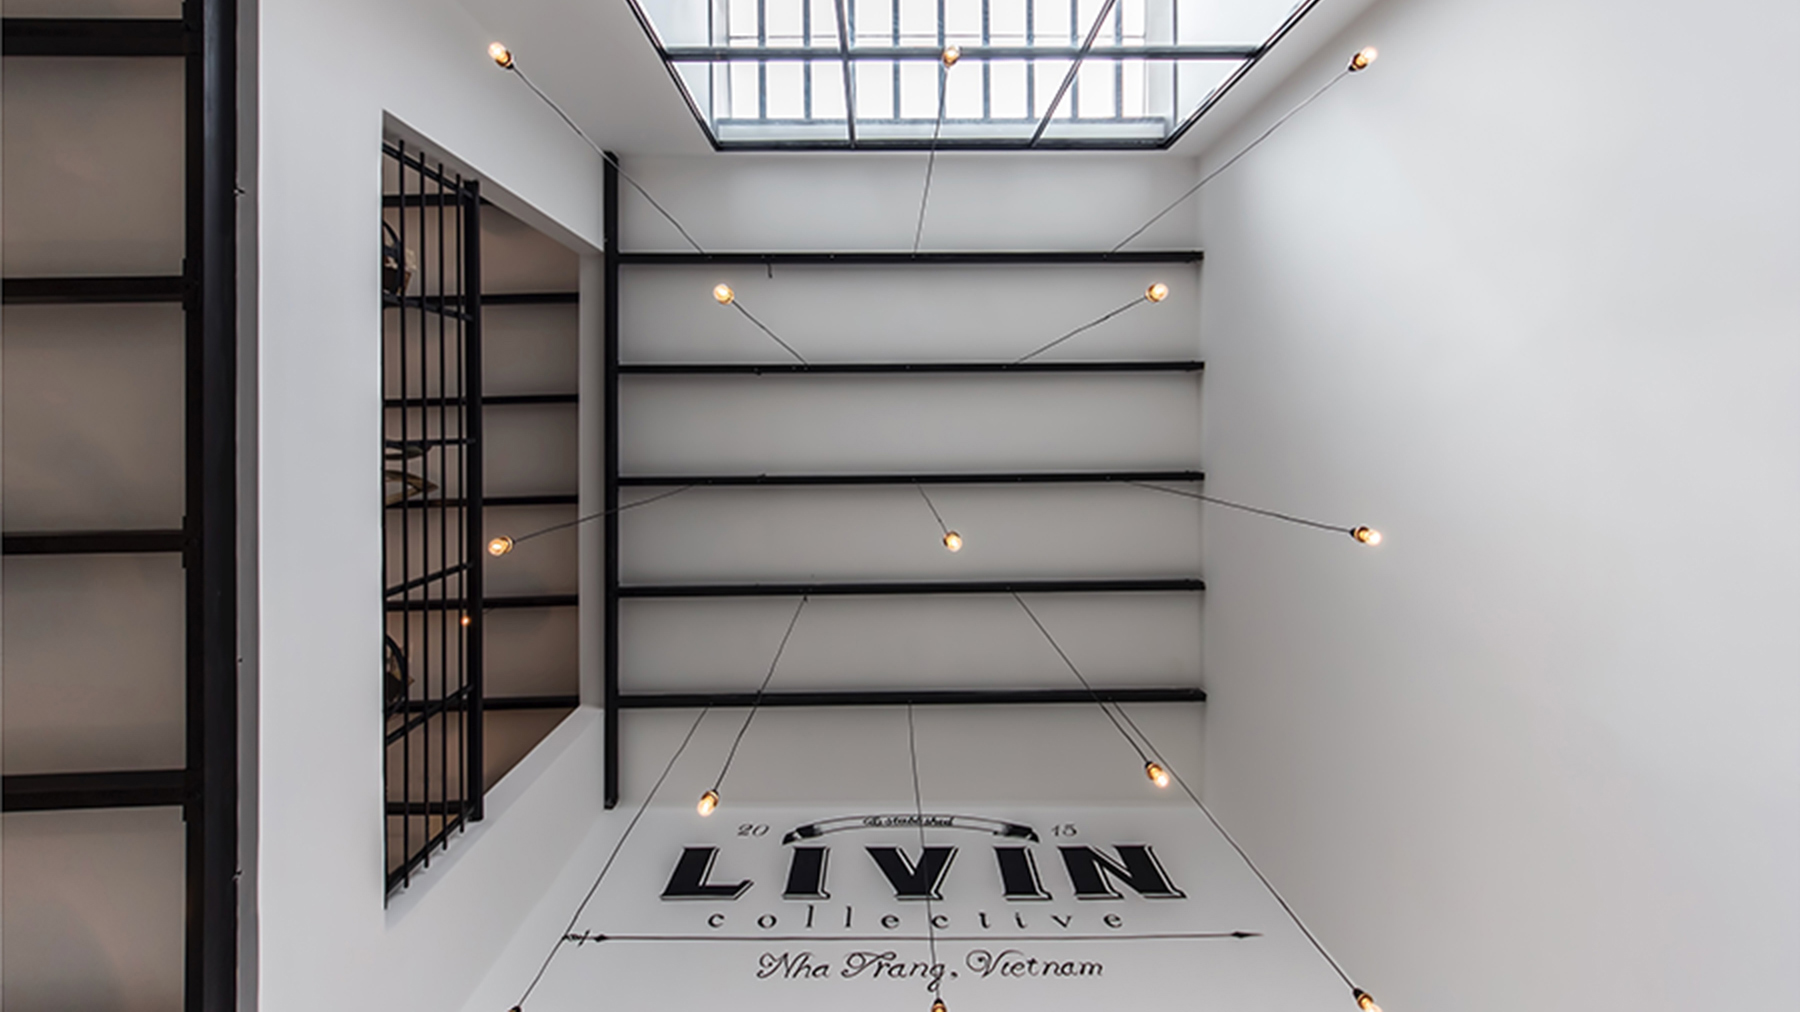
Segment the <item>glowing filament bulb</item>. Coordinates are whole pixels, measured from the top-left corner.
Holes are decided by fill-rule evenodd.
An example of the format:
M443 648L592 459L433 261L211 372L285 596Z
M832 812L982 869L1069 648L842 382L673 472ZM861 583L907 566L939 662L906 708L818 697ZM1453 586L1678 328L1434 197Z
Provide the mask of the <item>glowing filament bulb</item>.
M1357 72L1365 69L1378 58L1378 51L1375 47L1371 46L1362 49L1352 56L1348 66L1349 72Z
M722 305L729 305L733 303L735 299L735 292L729 285L721 283L713 289L713 296L718 303Z
M940 998L936 998L931 1007L931 1012L948 1012L946 1003Z
M1381 1008L1368 993L1356 988L1354 994L1357 1006L1363 1012L1382 1012Z
M1382 543L1382 534L1377 530L1364 526L1359 526L1350 532L1352 537L1361 543L1372 546Z
M1156 761L1148 761L1145 767L1146 776L1159 788L1166 788L1171 782L1171 777L1167 770Z
M720 795L714 790L708 789L700 797L695 810L703 817L709 816L715 811L720 801Z
M1146 291L1146 298L1153 303L1158 303L1166 299L1169 294L1169 289L1167 285L1158 281L1149 286Z
M943 543L946 549L952 553L959 552L963 546L963 538L957 531L950 531L945 533L943 539Z
M488 544L487 549L490 555L497 557L507 555L513 550L515 543L511 537L502 535L494 538Z
M460 619L461 626L467 627L472 624L472 618L468 613L463 613Z
M498 66L504 69L511 69L514 64L514 59L510 51L503 43L497 41L490 44L488 48L488 53Z
M943 50L941 58L944 66L947 68L954 66L960 59L962 54L960 46L952 44L948 46Z

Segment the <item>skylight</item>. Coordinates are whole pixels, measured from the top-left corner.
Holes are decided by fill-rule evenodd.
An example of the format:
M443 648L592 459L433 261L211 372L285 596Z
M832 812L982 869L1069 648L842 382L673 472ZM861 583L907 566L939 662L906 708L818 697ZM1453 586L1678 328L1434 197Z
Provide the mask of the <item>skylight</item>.
M943 103L940 148L1161 148L1173 143L1317 2L1290 0L631 0L710 141L720 149L919 148L930 147ZM960 47L962 58L947 70L939 57L951 44Z

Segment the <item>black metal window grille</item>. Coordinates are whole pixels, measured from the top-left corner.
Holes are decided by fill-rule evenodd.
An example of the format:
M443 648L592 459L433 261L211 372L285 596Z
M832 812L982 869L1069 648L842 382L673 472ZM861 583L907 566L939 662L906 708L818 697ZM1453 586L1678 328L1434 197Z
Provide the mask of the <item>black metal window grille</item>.
M481 818L484 793L482 659L483 654L481 389L480 200L478 184L402 142L385 143L381 260L383 315L384 640L380 665L385 723L386 875L390 892L408 884L458 830Z

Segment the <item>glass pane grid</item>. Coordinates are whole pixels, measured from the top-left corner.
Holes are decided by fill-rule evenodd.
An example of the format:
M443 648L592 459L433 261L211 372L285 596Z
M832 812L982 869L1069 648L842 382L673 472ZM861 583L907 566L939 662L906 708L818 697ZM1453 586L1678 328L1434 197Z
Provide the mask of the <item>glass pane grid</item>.
M634 0L645 13L694 110L720 147L798 146L928 146L1023 146L1048 139L1057 146L1138 147L1161 145L1190 124L1279 34L1302 6L1294 0L1116 0L1109 8L1104 0L715 0L698 8L689 0ZM949 44L962 48L961 59L946 70L939 57ZM676 30L665 30L658 15L685 18Z

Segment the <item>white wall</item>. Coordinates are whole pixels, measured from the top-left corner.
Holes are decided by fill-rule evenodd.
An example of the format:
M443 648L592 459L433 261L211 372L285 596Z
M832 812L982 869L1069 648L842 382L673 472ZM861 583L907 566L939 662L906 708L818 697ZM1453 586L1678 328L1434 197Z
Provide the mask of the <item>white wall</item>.
M1387 0L1342 35L1208 158L1210 166L1327 78L1358 45L1379 44L1381 62L1341 85L1206 190L1202 218L1208 261L1201 319L1209 375L1204 417L1211 492L1388 532L1381 549L1222 512L1207 515L1208 789L1218 809L1350 968L1392 1010L1784 1009L1800 1002L1800 680L1796 435L1800 435L1800 69L1800 9L1782 2L1675 3Z
M258 176L245 184L259 207L259 585L258 868L260 1007L271 1012L336 1005L401 1009L448 1008L473 985L488 957L589 825L599 794L592 782L598 738L591 721L571 721L492 795L491 819L390 909L384 909L381 719L375 664L381 632L379 446L381 426L376 242L384 129L401 129L459 159L484 178L484 194L577 249L595 249L600 229L599 160L521 85L496 69L484 53L491 36L456 4L421 0L268 0L260 8ZM587 757L558 765L548 760L573 753Z

